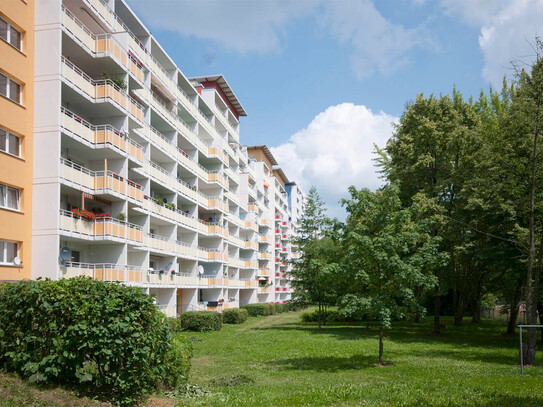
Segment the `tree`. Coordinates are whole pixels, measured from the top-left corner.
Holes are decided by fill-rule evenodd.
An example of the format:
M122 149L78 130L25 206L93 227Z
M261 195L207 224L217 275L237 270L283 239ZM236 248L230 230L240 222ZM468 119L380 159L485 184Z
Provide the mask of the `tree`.
M295 289L293 296L294 301L308 305L316 305L318 309L318 319L319 329L325 323L327 308L334 303L336 298L335 289L338 280L336 278L338 267L336 260L337 253L335 240L325 235L332 221L326 216L326 208L315 187L311 187L308 194L304 210L299 222L298 231L298 236L294 238L293 242L299 245L299 249L302 254L300 259L293 262L293 269L290 273L292 277L292 285Z
M391 327L392 320L402 318L408 310L417 307L415 291L418 287L429 287L434 285L436 281L431 269L440 262L446 261L446 257L438 251L439 238L429 236L427 224L413 222L414 209L410 207L403 208L398 195L398 187L389 185L376 192L372 192L368 189L357 190L353 185L348 189L352 197L348 200L342 200L348 215L344 228L343 246L344 250L343 273L348 276L350 283L348 289L338 301L343 313L362 312L377 323L379 328L379 363L383 365L383 343L384 329Z
M393 137L386 147L386 152L389 156L384 171L389 181L399 185L399 194L404 207L410 206L416 194L423 194L428 201L427 208L431 208L433 212L429 216L439 215L439 221L433 224L432 236L441 236L441 247L449 253L450 261L446 267L436 270L437 283L434 289L435 304L434 311L434 334L440 333L441 296L447 293L449 287L453 288L455 301L455 323L460 324L472 294L472 286L469 281L474 270L473 243L473 234L466 225L469 214L466 210L466 197L463 193L464 184L473 174L476 155L480 149L480 142L472 133L480 126L476 108L472 101L466 102L458 91L454 88L452 96L428 97L419 94L415 101L407 106Z

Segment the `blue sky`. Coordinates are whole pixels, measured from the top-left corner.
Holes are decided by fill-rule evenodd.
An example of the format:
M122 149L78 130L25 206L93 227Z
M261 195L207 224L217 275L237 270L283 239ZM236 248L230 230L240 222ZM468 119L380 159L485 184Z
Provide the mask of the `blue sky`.
M403 112L405 104L419 93L449 93L454 85L466 96L479 95L481 88L487 90L492 83L499 87L504 74L511 74L509 60L532 54L529 41L542 34L543 0L431 0L380 1L360 0L127 0L186 76L223 73L249 115L241 121L241 143L246 144L268 144L289 177L301 183L304 188L315 185L328 203L332 215L341 216L341 210L337 204L349 185L374 188L380 184L372 163L373 142L382 146L393 132L393 124Z

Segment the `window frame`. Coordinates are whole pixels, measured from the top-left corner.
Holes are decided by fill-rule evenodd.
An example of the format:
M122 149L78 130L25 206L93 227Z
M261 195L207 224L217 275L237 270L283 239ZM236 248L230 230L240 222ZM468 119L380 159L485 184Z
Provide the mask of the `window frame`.
M5 97L13 102L18 104L22 106L22 89L23 85L18 81L12 78L6 74L2 72L0 72L0 76L2 76L6 78L6 95L0 94L0 95ZM18 99L20 100L15 100L11 98L11 85L10 87L11 81L19 86L19 95Z
M1 244L0 249L0 266L18 266L13 262L7 262L8 247L8 243L15 244L16 252L14 258L19 257L20 259L20 243L15 241L1 240L0 241Z
M0 184L0 209L2 209L21 212L21 190L18 188L3 184ZM8 198L10 189L16 191L16 197L17 208L13 208L8 206Z
M0 131L4 131L5 133L5 142L3 147L0 143L0 152L7 154L13 157L20 158L22 158L21 150L22 142L22 137L14 133L9 131L6 129L2 127L0 127ZM15 137L18 141L18 154L16 155L10 152L11 142L10 140L11 136Z
M7 27L6 28L7 38L5 39L1 37L0 37L3 41L7 43L16 49L22 52L23 52L23 32L11 24L11 23L1 16L0 15L0 20L1 20L6 23ZM12 30L16 31L19 35L19 37L18 46L13 45L11 41L11 32Z

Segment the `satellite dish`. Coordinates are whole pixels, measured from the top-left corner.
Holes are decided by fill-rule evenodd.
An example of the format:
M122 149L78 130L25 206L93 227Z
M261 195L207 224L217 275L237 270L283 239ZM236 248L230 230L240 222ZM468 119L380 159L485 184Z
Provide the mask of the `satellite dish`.
M205 274L204 273L204 267L201 265L199 265L198 268L198 273L201 275Z
M72 252L70 248L65 246L60 249L60 257L63 263L67 262L67 261L71 260L72 254Z
M15 257L13 261L16 266L19 266L21 264L21 260L20 257L16 256L18 257Z

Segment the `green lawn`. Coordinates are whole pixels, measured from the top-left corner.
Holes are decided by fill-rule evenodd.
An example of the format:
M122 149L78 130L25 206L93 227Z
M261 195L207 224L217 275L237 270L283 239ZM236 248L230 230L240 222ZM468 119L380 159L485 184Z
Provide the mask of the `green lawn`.
M299 313L288 313L269 317L253 318L240 326L224 325L222 331L202 334L193 334L195 351L191 382L203 387L213 394L194 398L179 399L180 406L245 406L249 407L284 406L522 406L543 406L543 368L529 368L521 378L518 363L518 336L510 337L502 335L504 327L502 322L486 321L479 325L466 323L464 327L453 327L449 320L442 336L431 336L431 319L426 319L422 324L398 323L385 339L385 360L393 364L386 367L374 366L377 360L378 342L375 329L367 333L365 327L344 324L328 326L319 331L315 325L300 323Z

